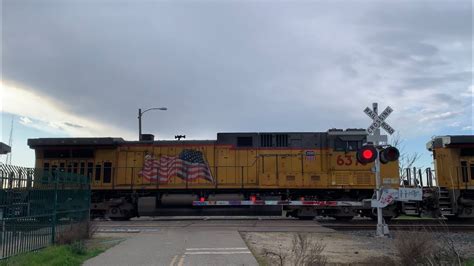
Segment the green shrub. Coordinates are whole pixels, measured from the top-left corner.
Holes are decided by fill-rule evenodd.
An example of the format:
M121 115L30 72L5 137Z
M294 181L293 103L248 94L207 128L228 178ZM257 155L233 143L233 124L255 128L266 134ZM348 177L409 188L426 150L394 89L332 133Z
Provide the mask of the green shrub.
M78 255L84 255L88 252L87 251L84 241L80 240L78 241L76 241L69 245L69 247L72 253Z

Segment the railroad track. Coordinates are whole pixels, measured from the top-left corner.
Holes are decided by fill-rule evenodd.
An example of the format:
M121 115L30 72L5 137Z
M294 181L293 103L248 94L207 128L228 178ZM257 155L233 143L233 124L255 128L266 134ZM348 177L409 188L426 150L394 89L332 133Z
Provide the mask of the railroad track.
M390 230L394 230L415 231L423 230L439 232L470 231L474 231L474 224L434 224L432 223L428 224L424 224L418 223L412 224L406 223L408 224L388 224ZM345 230L349 231L358 230L375 230L376 226L376 223L368 224L335 224L322 224L322 226L333 229L338 230Z
M317 228L323 227L338 230L354 231L361 230L375 230L376 222L371 220L357 219L352 221L344 222L333 220L326 220L302 221L290 218L272 217L251 218L247 217L234 218L226 217L196 217L181 219L177 217L169 217L151 218L147 219L140 219L128 221L95 221L96 226L102 230L110 230L114 229L137 231L150 231L159 230L165 228L188 227L197 227L208 228L215 227L226 228L230 227L237 228L285 228L289 231L294 230L301 230L301 228ZM459 231L474 231L474 224L472 222L450 222L445 220L427 219L419 219L417 220L393 220L388 223L390 230L411 230L416 231L423 230L444 232Z

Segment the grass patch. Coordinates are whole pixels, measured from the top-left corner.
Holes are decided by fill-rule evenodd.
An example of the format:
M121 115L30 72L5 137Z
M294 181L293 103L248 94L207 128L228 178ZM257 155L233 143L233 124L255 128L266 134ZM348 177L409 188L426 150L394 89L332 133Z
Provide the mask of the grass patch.
M84 249L79 252L77 247L78 243L73 245L61 245L51 246L41 250L34 252L27 253L12 257L0 262L0 266L18 266L27 265L36 266L45 265L60 266L64 265L71 266L81 265L84 261L97 255L104 251L103 249Z
M465 263L466 266L474 266L474 258L470 258L472 259L468 259Z
M107 249L119 243L125 239L122 238L118 239L114 238L95 238L84 241L77 241L67 245L55 245L33 252L26 253L15 256L2 261L0 261L0 266L41 266L45 265L58 266L78 266L87 260L98 255Z

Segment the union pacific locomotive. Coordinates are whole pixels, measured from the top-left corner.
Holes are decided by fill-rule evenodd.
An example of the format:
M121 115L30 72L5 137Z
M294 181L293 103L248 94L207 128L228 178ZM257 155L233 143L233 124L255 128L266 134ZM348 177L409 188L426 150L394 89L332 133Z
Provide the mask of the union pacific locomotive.
M432 152L436 176L437 185L430 190L424 185L426 194L424 198L424 204L420 206L420 211L432 210L439 215L443 215L449 218L474 218L474 135L462 135L460 136L442 136L434 138L426 144L427 149Z
M373 164L359 164L356 158L356 153L366 141L366 131L362 129L351 129L343 130L333 129L324 132L278 133L218 133L216 140L169 141L165 140L155 141L151 135L143 135L143 141L126 141L121 138L45 138L28 140L28 145L36 151L36 168L70 172L89 176L92 187L92 215L115 219L127 219L140 215L159 215L174 213L223 214L231 213L252 214L285 214L304 219L311 219L318 214L343 219L350 219L356 215L373 217L370 201L374 195L375 179L372 170ZM411 203L415 206L392 204L384 209L384 216L392 217L401 212L414 211L418 214L425 212L448 214L468 218L473 209L470 202L473 189L472 179L467 187L454 187L445 182L445 172L441 171L437 178L442 190L430 187L425 190L429 204ZM382 164L381 171L382 183L385 188L397 188L401 185L410 185L400 181L398 161ZM451 145L439 146L435 139L432 146L437 158L446 157L453 166L460 158L454 156L456 148ZM473 137L469 136L460 142L470 146L461 152L462 160L468 160L461 165L471 165L471 179L474 165L472 154ZM451 207L439 205L439 200L448 197Z

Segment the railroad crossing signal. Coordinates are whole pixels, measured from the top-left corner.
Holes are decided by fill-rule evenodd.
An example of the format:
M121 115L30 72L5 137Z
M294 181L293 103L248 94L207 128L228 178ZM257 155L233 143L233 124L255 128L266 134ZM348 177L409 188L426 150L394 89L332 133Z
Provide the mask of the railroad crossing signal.
M364 165L370 163L374 162L376 160L378 152L377 151L376 147L375 147L372 145L366 145L357 151L356 156L358 162Z
M395 131L390 125L383 121L393 112L393 109L389 106L387 106L385 110L379 115L367 106L364 110L364 113L368 115L369 117L373 119L373 123L367 128L367 132L370 134L374 133L375 130L381 127L388 133L392 135Z
M390 146L378 151L376 146L371 144L367 144L358 150L356 154L356 158L359 163L363 165L374 162L378 158L382 164L386 164L390 162L398 160L400 154L397 148Z
M367 145L363 147L363 149L368 146L372 146L376 153L371 158L369 155L374 152L365 151L365 155L375 162L374 170L376 178L376 200L381 200L381 193L382 189L381 185L380 164L383 163L398 159L399 153L397 149L392 147L386 148L380 151L380 155L379 154L379 145L381 141L386 141L386 135L380 136L380 126L391 135L396 131L384 121L394 110L389 106L379 115L378 112L378 104L373 102L373 109L366 107L363 112L372 119L372 124L367 129L368 135L367 140L373 142L372 145ZM384 236L389 233L388 226L383 220L381 207L377 205L377 225L376 236ZM359 157L363 161L365 157L364 154L364 150ZM376 156L380 157L380 159L376 161Z
M398 160L400 154L398 149L394 147L390 146L380 151L380 156L379 156L381 164L386 164L386 163Z

